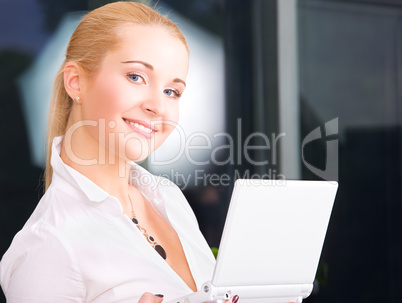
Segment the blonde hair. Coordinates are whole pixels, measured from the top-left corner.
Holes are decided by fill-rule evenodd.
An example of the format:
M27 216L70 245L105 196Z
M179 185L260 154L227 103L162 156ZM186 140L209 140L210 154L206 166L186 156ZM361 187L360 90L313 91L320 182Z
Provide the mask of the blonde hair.
M170 34L182 41L187 49L187 45L184 37L176 25L166 17L157 12L144 4L132 2L125 2L121 1L108 4L90 12L84 17L72 35L68 45L64 62L59 70L55 80L49 113L47 137L47 155L44 179L45 192L50 185L53 171L50 163L52 142L54 138L65 134L73 102L67 93L64 86L64 68L67 62L76 62L86 75L90 76L96 73L102 60L107 52L115 50L118 46L120 41L118 33L118 29L127 24L152 25L158 25L167 29Z

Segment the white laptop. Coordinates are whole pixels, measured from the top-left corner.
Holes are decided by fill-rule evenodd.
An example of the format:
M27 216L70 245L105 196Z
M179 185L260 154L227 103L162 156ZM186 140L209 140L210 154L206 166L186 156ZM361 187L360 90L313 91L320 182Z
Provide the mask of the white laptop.
M239 303L273 303L300 302L311 293L329 220L338 185L335 181L309 181L238 179L235 184L220 245L215 269L211 280L205 282L201 288L196 292L169 302L176 303L220 302L235 295L240 297Z

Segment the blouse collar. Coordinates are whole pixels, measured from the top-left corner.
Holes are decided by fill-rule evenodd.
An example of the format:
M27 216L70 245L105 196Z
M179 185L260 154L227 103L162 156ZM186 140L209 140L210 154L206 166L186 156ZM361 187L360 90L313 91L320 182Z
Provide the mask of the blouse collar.
M65 164L60 157L63 136L59 136L54 138L52 146L51 161L51 165L53 169L53 173L52 182L57 182L61 179L76 189L84 194L89 201L97 202L101 202L111 196L111 195L85 176L80 173L71 167ZM162 181L161 178L150 173L139 165L134 162L131 162L131 166L129 172L129 183L131 184L141 191L148 200L158 208L160 207L163 200L161 197L160 186Z

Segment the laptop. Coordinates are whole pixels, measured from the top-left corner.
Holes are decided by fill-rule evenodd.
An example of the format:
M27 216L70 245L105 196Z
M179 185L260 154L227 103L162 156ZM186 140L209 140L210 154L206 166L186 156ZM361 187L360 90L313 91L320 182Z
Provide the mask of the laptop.
M221 302L235 295L240 297L239 303L277 303L300 302L311 293L338 185L336 181L310 181L276 180L238 179L235 184L219 248L216 264L211 281L205 282L197 292L171 301L168 303L186 303Z

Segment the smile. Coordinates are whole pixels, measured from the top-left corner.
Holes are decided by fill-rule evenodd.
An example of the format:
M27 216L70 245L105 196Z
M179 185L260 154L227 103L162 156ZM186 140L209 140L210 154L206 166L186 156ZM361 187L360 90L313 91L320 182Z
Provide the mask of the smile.
M151 134L156 131L139 123L131 121L128 120L123 118L124 121L129 125L130 125L133 130L136 130L142 133L149 134Z

